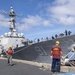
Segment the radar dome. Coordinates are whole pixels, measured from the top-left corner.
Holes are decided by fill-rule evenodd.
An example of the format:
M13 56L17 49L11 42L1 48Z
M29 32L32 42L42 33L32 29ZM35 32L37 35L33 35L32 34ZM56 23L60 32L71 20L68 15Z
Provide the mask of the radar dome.
M22 32L21 34L22 38L24 35Z
M9 34L7 33L3 34L6 36Z

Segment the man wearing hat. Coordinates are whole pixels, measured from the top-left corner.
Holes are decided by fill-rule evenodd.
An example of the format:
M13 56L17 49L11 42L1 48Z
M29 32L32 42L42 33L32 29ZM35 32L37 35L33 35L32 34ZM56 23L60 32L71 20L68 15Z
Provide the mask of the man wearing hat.
M7 56L8 64L12 66L12 53L13 55L12 45L9 45L9 47L7 51L6 52Z
M56 41L56 43L51 49L52 62L51 71L54 72L60 72L60 68L61 62L60 61L62 53L61 47L60 46L60 42L58 41Z

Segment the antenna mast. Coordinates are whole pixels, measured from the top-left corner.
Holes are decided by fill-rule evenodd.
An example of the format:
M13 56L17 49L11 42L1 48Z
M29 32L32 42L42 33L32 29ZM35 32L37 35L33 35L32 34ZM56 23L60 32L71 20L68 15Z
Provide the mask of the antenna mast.
M11 8L9 13L10 21L9 20L10 24L9 28L11 31L12 33L15 29L16 31L15 25L15 21L16 13L14 11L12 6L9 8Z

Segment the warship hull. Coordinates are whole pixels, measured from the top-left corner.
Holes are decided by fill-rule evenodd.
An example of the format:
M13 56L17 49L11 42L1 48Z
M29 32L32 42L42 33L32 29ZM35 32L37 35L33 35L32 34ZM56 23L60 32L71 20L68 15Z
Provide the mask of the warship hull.
M60 45L62 49L63 55L64 57L67 53L68 55L68 53L72 48L73 44L75 44L74 39L75 41L75 35L70 35L72 36L67 36L55 39L41 42L37 43L31 45L26 47L27 46L24 46L20 48L16 48L15 51L16 52L13 56L14 59L19 59L24 60L33 61L41 63L51 63L50 53L51 49L52 46L55 45L55 41L57 40L60 41L61 44Z

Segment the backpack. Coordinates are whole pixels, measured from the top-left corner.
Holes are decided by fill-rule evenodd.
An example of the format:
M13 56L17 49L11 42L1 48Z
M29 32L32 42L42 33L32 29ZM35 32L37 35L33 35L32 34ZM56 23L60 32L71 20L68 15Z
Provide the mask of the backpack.
M13 51L9 49L7 52L9 54L13 54Z

